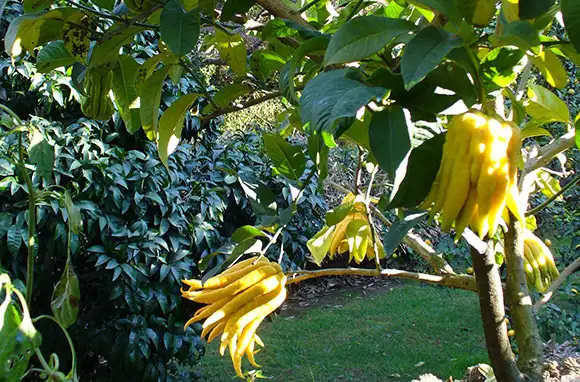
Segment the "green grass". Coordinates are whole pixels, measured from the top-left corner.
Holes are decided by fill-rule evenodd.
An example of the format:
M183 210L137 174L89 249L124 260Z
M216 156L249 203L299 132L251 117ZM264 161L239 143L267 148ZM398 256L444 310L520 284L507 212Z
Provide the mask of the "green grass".
M294 316L279 315L272 323L264 323L258 332L267 346L256 355L256 361L262 365L264 374L276 381L295 382L310 381L408 381L427 372L446 378L451 375L455 378L461 377L467 367L482 362L488 362L478 308L477 297L474 293L433 287L421 287L416 284L405 284L405 286L379 292L366 297L344 292L328 306L304 309ZM208 346L200 366L208 381L231 381L234 374L229 355L221 358L217 352L218 345L215 341ZM252 370L251 365L244 360L244 371Z

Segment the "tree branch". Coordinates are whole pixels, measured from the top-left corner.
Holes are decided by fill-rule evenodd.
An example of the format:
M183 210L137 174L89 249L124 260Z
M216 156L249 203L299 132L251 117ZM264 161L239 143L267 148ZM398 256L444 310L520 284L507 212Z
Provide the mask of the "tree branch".
M239 111L259 104L282 96L282 94L279 90L265 95L259 98L254 99L249 101L244 104L238 106L236 105L227 107L217 110L210 114L201 117L201 120L204 121L213 119L223 115ZM298 86L294 89L301 90L305 87L301 86Z
M349 268L328 268L330 269L312 270L308 270L292 272L287 273L287 284L292 284L314 278L328 276L353 275L376 277L388 277L395 278L416 280L438 285L477 292L477 288L475 280L472 276L466 275L456 275L452 274L442 275L434 275L404 271L395 269L385 269L381 270L373 269Z
M563 270L559 277L554 280L550 286L543 295L541 299L536 302L533 307L535 312L537 313L541 307L549 301L553 295L556 290L561 286L568 276L570 276L576 269L580 268L580 257L579 257L567 267Z
M536 207L526 212L524 216L532 216L539 212L545 208L570 188L577 184L580 180L580 173L574 178L551 197Z
M300 25L310 29L314 28L305 20L301 17L300 13L297 13L297 9L292 9L290 5L283 0L257 0L257 4L258 4L265 9L271 14L277 17L290 20L295 22Z
M572 130L540 149L538 155L527 162L523 171L522 178L539 168L547 166L554 156L574 146L575 144L575 131Z

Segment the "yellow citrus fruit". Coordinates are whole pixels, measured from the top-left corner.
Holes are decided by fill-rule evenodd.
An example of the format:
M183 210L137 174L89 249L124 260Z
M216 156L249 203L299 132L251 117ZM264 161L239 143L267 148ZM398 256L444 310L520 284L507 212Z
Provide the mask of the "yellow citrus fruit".
M473 267L469 267L466 269L466 273L470 275L471 275L475 272L474 271Z

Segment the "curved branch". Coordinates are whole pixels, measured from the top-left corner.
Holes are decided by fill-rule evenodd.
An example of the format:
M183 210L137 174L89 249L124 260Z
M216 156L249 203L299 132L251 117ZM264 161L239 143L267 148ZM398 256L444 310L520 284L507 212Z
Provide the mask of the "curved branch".
M580 174L579 174L574 178L551 197L536 207L526 212L524 216L532 216L539 212L545 208L570 188L577 184L580 180Z
M276 17L290 20L295 22L300 25L310 29L314 29L306 20L301 17L300 13L297 13L298 9L293 9L286 1L282 0L257 0L257 3L271 14Z
M528 174L542 167L547 166L554 156L574 146L575 144L575 132L573 130L563 135L549 144L541 148L537 156L527 162L523 171L522 179Z
M354 275L376 277L388 277L395 278L416 280L457 289L467 290L475 292L478 291L475 278L469 275L458 275L454 274L440 275L433 275L406 271L394 269L385 269L381 270L373 269L349 268L328 268L330 269L312 270L308 270L292 272L287 273L287 284L292 284L313 278L329 276Z
M561 286L568 276L570 276L576 269L580 268L580 257L579 257L567 267L563 270L559 277L555 279L547 290L543 295L541 299L536 302L533 307L535 312L537 313L541 307L549 301L553 295L556 290Z

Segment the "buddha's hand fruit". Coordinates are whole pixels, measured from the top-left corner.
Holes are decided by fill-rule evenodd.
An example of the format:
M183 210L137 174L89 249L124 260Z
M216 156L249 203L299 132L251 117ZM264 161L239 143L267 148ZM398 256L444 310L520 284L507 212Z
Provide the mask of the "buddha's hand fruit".
M108 65L104 65L98 67L88 68L85 75L84 84L85 95L82 99L81 104L81 110L87 117L99 120L106 120L110 118L114 111L113 105L109 95L112 84L112 72Z
M555 278L559 277L559 272L557 268L553 257L548 247L536 236L530 231L526 230L524 234L524 268L526 275L526 279L529 287L535 289L541 293L545 292Z
M520 204L517 186L517 164L521 148L519 128L474 110L454 117L449 122L439 170L431 189L420 207L431 209L431 216L441 212L442 229L447 232L454 224L456 232L456 241L460 237L464 229L469 226L482 238L487 235L494 236L504 211L507 207L519 221L523 221L524 213Z
M278 263L272 262L262 256L256 256L240 262L220 274L208 279L204 284L200 279L182 280L189 288L181 291L183 297L193 301L209 304L197 311L193 317L185 323L185 328L195 322L205 319L201 336L207 337L208 343L221 334L220 354L224 354L226 348L229 347L231 357L236 373L240 378L244 378L241 366L244 353L252 365L259 367L254 358L254 344L265 346L255 332L261 322L281 305L286 297L286 277Z

